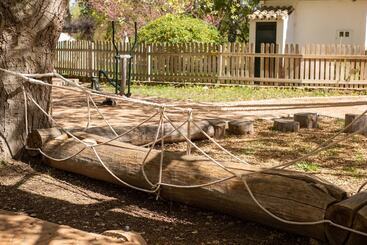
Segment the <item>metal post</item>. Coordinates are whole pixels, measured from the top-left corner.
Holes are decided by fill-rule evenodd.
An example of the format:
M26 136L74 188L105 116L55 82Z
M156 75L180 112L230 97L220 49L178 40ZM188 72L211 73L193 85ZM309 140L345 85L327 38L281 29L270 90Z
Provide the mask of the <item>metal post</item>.
M120 94L121 96L125 94L126 83L127 79L127 59L125 58L123 58L121 64L121 74L122 78L121 76L120 89Z

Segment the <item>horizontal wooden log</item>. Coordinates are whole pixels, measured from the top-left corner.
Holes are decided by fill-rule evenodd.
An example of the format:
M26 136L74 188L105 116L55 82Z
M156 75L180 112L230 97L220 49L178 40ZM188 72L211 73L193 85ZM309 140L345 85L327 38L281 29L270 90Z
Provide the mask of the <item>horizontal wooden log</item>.
M150 125L145 124L118 139L118 141L129 143L136 145L143 145L154 141L157 130L158 124ZM87 129L86 132L97 135L109 138L115 137L115 135L108 126L103 127L92 127ZM207 139L205 135L197 128L191 123L190 131L191 139L194 140L200 140ZM200 128L210 136L214 136L214 129L212 125L207 121L196 122ZM165 138L165 142L168 143L182 142L186 139L176 131L169 136ZM123 133L131 129L131 126L113 126L114 130L119 134ZM165 123L164 128L165 134L167 134L175 129L169 123ZM188 127L186 122L180 129L183 134L187 136L187 131ZM74 132L82 131L82 129L76 129L72 131ZM178 127L182 124L176 123L174 124Z
M60 129L56 128L49 128L45 129L40 129L32 131L27 137L27 146L33 148L39 148L43 146L47 141L52 140L63 135L63 133Z
M268 209L275 214L285 219L295 221L317 221L323 219L328 206L346 198L346 192L330 184L323 182L311 176L295 172L283 170L275 170L256 173L264 170L255 166L233 163L222 163L247 181L257 199ZM251 198L246 190L242 180L236 177L218 184L197 188L178 188L162 186L160 194L163 198L232 215L243 219L250 220L289 231L323 240L325 240L325 225L311 225L305 226L285 224L274 219L261 210ZM192 185L201 184L228 177L231 175L205 158L197 156L188 156L183 153L171 152L165 152L163 166L163 182L178 185ZM127 183L143 188L150 188L142 174L141 165L148 149L121 142L114 142L110 144L98 146L96 150L103 161L114 173ZM118 183L102 166L91 149L87 149L80 154L66 161L61 162L45 159L46 163L53 167L114 183ZM84 146L72 139L48 141L42 149L57 159L72 155ZM160 151L153 150L147 159L146 170L148 178L154 183L158 182L160 159ZM93 138L98 142L102 142L107 139L100 136L97 137L83 132L80 138Z

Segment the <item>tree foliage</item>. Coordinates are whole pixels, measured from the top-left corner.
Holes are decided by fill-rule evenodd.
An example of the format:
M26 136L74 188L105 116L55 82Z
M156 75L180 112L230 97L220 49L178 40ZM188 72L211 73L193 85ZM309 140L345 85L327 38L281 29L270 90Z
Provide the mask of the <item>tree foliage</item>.
M248 25L247 16L258 4L259 0L78 0L81 18L77 26L85 27L88 35L88 31L95 31L94 39L109 39L111 36L110 20L114 20L119 30L119 36L125 33L131 37L134 31L133 24L136 20L138 27L143 27L152 21L167 14L186 14L203 20L216 27L225 39L232 42L237 41L247 41L248 37Z
M205 22L199 19L183 15L176 15L168 14L151 22L147 25L143 27L139 33L139 38L140 42L153 43L157 43L162 42L174 44L180 43L193 42L200 42L217 43L221 41L221 38L219 33L214 26L212 26Z
M188 0L80 0L88 3L89 7L93 10L92 14L100 27L105 30L107 30L107 34L104 38L110 38L111 31L110 28L110 21L115 21L118 27L121 36L123 32L132 37L134 30L134 22L137 22L139 28L153 20L168 13L182 13L187 5Z
M212 24L216 26L222 35L222 36L227 37L229 42L242 41L247 41L248 39L249 28L248 24L247 15L252 12L254 8L258 5L259 0L197 0L195 5L190 6L193 8L189 11L193 13L193 15L203 19Z

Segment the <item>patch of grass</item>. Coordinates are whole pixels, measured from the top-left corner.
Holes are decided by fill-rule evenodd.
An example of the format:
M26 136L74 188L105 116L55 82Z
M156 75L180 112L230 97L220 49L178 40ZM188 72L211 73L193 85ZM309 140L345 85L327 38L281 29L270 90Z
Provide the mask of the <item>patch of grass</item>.
M350 174L352 177L357 178L361 178L364 176L362 175L361 174L361 173L358 168L351 166L345 166L347 167L343 167L343 171L344 171Z
M343 171L348 172L352 174L357 174L358 172L357 168L356 168L352 166L345 166L347 167L343 167Z
M345 125L345 121L346 120L337 118L336 121L337 126L344 127Z
M362 163L366 161L366 159L363 153L361 152L357 152L354 157L354 160L358 163Z
M315 172L319 170L319 167L317 163L310 162L306 161L302 161L298 163L294 166L298 169L302 170L306 172Z
M339 150L336 148L330 148L326 150L322 153L321 154L327 157L337 157L339 153Z
M192 85L192 86L187 85L183 86L163 85L154 85L132 84L132 95L157 97L162 98L180 100L187 100L197 102L215 102L238 101L285 98L311 96L317 97L334 96L367 94L365 92L329 90L317 90L274 88L234 87L226 87L212 86L214 87ZM102 84L102 90L109 92L114 92L114 88L108 84Z
M240 154L251 155L255 154L256 152L257 151L253 148L243 148L242 150L241 148Z
M0 160L0 168L6 165L7 164L6 161L2 160Z

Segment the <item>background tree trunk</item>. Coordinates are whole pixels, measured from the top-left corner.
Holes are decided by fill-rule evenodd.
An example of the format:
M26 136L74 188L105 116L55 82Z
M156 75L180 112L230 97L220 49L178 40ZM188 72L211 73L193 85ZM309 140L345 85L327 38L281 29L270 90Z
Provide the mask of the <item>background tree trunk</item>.
M25 73L40 73L51 72L53 69L53 63L54 53L58 37L63 25L64 16L68 5L68 0L0 0L0 67L2 68ZM24 108L24 100L21 83L22 79L0 72L0 157L9 156L16 157L20 152L24 145L25 131ZM26 88L44 109L49 111L51 106L51 89L45 87L26 84ZM32 103L29 103L29 130L35 129L49 127L50 123L47 117L42 114Z

